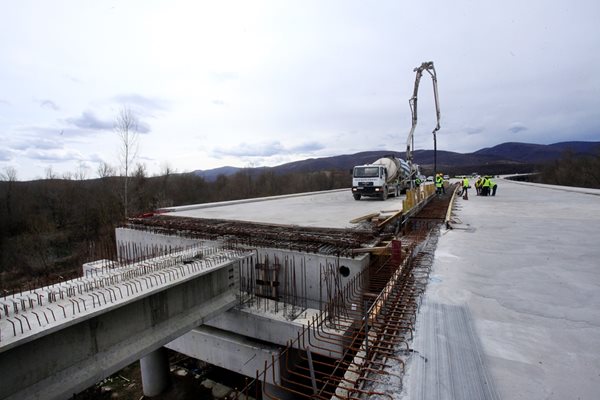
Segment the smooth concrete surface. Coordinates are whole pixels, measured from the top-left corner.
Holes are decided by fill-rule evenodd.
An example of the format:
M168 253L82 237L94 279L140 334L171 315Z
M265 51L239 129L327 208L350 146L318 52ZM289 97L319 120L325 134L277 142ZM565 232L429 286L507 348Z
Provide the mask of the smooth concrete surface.
M275 259L280 266L278 277L282 286L286 286L284 282L287 276L287 286L291 288L293 277L297 286L296 292L298 297L306 298L308 307L318 308L320 303L327 298L328 281L330 287L336 278L337 284L342 288L358 274L368 267L370 259L369 254L358 254L353 258L302 252L271 248L258 248L256 251L260 262L264 262L267 258L269 265L275 265ZM254 264L244 268L248 263L242 265L241 278L245 279L256 273ZM341 267L346 267L348 275L344 276L340 272ZM283 293L283 287L278 288L279 294Z
M140 366L143 389L143 395L151 397L156 396L160 394L168 387L170 382L169 375L169 363L167 354L165 349L161 347L140 359Z
M349 222L356 218L373 213L397 211L402 209L403 195L397 198L391 197L385 201L375 198L364 198L358 201L354 200L350 189L293 195L270 198L266 201L260 201L240 202L228 205L221 203L215 203L211 206L207 205L189 206L182 208L173 207L167 215L185 217L215 219L235 220L262 223L292 225L307 227L338 228L352 228L357 226Z
M237 205L256 202L261 202L304 196L311 196L315 194L321 194L326 191L318 191L314 192L294 193L291 194L262 197L215 202L166 207L158 209L158 213L195 210L205 208L211 208L224 206ZM347 189L338 189L330 190L327 192L342 192L350 190L349 188Z
M517 399L599 399L600 392L600 190L547 186L498 179L498 191L496 197L478 197L472 189L468 200L458 199L453 215L452 229L443 231L439 239L426 296L418 318L417 331L402 394L394 394L394 398L411 399L464 399L465 388L483 387L488 379L493 388L486 398ZM480 349L465 362L465 352L456 334L459 321L472 327L473 336L472 343ZM424 381L435 382L441 388L424 395L420 387ZM461 310L461 318L452 318L446 310ZM440 309L449 322L441 324ZM430 329L434 320L442 329ZM468 368L463 375L454 372Z

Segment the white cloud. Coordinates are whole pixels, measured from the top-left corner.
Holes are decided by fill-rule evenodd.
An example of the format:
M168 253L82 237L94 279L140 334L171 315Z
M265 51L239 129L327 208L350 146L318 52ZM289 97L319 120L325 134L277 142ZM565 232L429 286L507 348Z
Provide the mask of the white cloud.
M600 53L589 50L600 47L600 30L595 17L600 14L600 3L589 0L575 2L560 0L552 3L508 1L500 3L447 2L409 3L385 0L372 4L354 0L283 2L272 0L253 2L176 2L167 4L137 0L108 5L103 2L35 2L24 0L2 7L0 25L14 40L0 40L0 78L3 83L0 105L0 131L7 137L0 152L0 161L14 163L22 179L43 175L46 160L61 160L63 167L75 170L79 160L89 160L91 153L108 162L114 159L118 143L112 131L115 117L122 106L131 106L140 116L140 156L153 160L148 169L157 168L164 160L180 171L218 167L227 164L243 166L249 162L267 163L385 148L403 151L411 122L408 101L414 87L414 66L433 59L438 73L442 126L438 134L438 149L467 152L513 140L543 143L572 140L598 140L599 134ZM432 149L431 131L435 123L431 79L425 75L421 82L415 148ZM31 163L25 152L37 157L40 163ZM423 33L423 25L433 28Z
M57 111L60 109L53 101L47 99L45 100L39 100L38 102L42 108L44 108L52 110Z
M322 144L315 142L310 142L288 147L284 146L278 141L272 141L274 142L256 143L251 144L247 143L242 143L236 146L221 148L216 148L213 150L213 154L218 157L227 156L232 156L248 158L249 157L268 157L280 155L299 154L305 154L320 150L324 147Z
M80 117L69 118L65 121L79 128L90 130L112 130L114 127L114 122L111 120L104 120L100 119L91 111L84 111Z
M24 152L25 157L35 160L51 162L54 163L78 161L82 161L85 159L82 154L78 151L74 149L54 149L50 150L34 149L29 149Z
M0 148L0 161L3 162L7 162L11 160L12 160L12 151L11 151L8 149L4 149Z

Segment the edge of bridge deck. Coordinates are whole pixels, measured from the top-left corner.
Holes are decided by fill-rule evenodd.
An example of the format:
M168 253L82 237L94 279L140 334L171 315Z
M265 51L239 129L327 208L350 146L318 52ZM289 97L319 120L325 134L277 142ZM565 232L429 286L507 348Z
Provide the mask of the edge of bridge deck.
M600 190L551 186L498 179L498 194L494 197L478 197L472 189L468 200L459 199L455 207L450 228L440 234L428 287L418 319L412 357L405 377L403 394L395 396L405 399L429 399L456 398L467 399L526 398L530 399L595 398L600 390L600 272L598 267L600 228ZM435 385L422 386L422 382L435 382Z

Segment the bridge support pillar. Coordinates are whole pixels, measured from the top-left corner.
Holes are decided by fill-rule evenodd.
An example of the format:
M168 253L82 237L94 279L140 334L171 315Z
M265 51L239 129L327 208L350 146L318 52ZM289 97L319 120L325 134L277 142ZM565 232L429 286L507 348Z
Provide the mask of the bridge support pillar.
M262 383L262 398L265 399L275 398L285 400L296 398L295 397L292 392L285 390L279 386L268 383L264 381Z
M143 389L143 395L151 397L156 396L162 393L169 385L169 366L167 353L165 348L161 347L140 359L141 374Z

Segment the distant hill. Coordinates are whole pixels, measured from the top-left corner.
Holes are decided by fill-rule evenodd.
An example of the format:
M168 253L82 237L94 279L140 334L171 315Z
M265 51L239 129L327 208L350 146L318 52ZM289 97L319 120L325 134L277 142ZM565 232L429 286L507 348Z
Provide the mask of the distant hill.
M437 150L437 162L438 170L442 170L451 174L470 171L480 171L484 173L504 173L499 170L508 170L519 172L530 169L537 165L549 162L560 158L567 150L576 155L587 154L597 154L600 149L600 142L564 142L547 145L513 142L503 143L493 147L481 149L471 153L461 153ZM353 166L372 162L385 155L392 155L405 159L405 152L380 150L378 151L368 151L352 154L302 160L271 167L249 168L250 173L255 174L265 171L270 170L278 174L283 174L295 172L309 172L329 170L351 170ZM193 172L209 181L214 181L220 175L232 175L242 169L234 167L223 167L214 169ZM416 150L413 155L415 163L420 165L425 170L433 170L434 158L434 150Z
M227 176L232 175L239 171L240 168L229 166L226 166L207 170L197 170L193 171L194 174L202 177L208 181L212 181L216 180L219 175L223 175Z
M485 155L489 155L509 160L527 163L541 163L554 160L560 158L565 151L570 151L576 154L592 154L600 147L600 142L577 142L562 142L549 145L544 145L514 142L505 143L489 148L485 148L477 151L472 154Z

